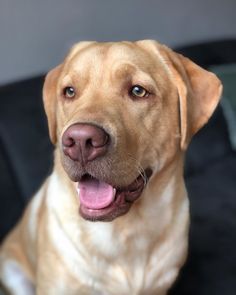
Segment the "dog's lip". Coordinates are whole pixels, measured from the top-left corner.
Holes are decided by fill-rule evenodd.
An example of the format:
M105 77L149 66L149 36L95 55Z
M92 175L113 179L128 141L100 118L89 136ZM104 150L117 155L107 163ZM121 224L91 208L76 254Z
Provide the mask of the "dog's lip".
M80 214L84 219L92 221L110 221L119 216L124 214L128 212L133 202L137 200L140 196L148 180L152 174L151 169L146 169L144 173L139 175L131 184L125 187L114 186L113 188L115 192L115 197L106 207L97 209L90 208L84 204L80 202L80 211L79 209ZM86 174L81 178L86 177L93 177L90 175ZM79 182L77 185L79 186ZM78 191L79 193L79 188Z

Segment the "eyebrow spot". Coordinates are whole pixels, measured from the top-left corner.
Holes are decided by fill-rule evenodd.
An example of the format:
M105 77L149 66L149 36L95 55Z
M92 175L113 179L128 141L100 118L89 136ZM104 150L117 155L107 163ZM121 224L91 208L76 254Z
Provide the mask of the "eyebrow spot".
M122 65L115 66L115 69L113 71L113 75L115 79L120 79L125 77L129 77L133 75L136 71L137 70L135 66L127 63L126 64L122 64Z

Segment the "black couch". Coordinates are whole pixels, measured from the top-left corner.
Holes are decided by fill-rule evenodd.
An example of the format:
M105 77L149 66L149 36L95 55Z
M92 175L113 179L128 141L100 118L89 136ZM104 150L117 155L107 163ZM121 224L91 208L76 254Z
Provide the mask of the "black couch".
M203 128L192 141L187 156L185 173L191 208L191 222L189 256L188 260L170 294L175 295L236 295L236 153L231 147L228 134L226 121L220 105L208 125ZM52 154L53 148L49 140L46 119L43 109L41 94L44 76L42 76L11 84L0 88L0 98L1 102L0 113L0 218L0 241L5 236L19 218L23 210L30 198L51 171L53 159ZM206 68L214 64L236 63L236 40L227 40L184 47L176 49L202 66Z

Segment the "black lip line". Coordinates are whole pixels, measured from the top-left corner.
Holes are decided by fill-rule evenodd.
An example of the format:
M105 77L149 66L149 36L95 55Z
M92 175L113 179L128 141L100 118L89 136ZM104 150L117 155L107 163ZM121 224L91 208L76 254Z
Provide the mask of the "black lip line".
M115 188L117 192L117 193L121 193L125 192L123 193L127 192L131 193L135 192L141 188L142 187L146 185L148 180L144 179L146 180L142 182L138 187L133 189L121 188Z
M120 195L123 193L128 193L132 195L133 194L137 193L139 194L138 198L147 184L152 174L152 170L150 169L146 169L142 175L141 174L130 184L133 184L138 178L142 178L143 181L142 181L138 187L132 190L125 189L119 188L117 188L113 187L117 190L116 191L115 197L112 203L115 203ZM125 197L125 202L129 203L133 203L134 201L135 200L130 200ZM92 177L91 175L88 176ZM99 208L98 212L100 210ZM96 209L95 210L96 212Z

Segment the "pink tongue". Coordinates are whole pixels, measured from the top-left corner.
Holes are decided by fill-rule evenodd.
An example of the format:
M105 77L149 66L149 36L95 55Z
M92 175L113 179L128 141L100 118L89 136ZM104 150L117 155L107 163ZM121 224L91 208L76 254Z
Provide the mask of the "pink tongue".
M79 183L79 189L80 203L86 207L90 209L101 209L107 207L111 204L115 197L115 189L110 185L104 182L102 182L94 178L90 178L82 180Z

